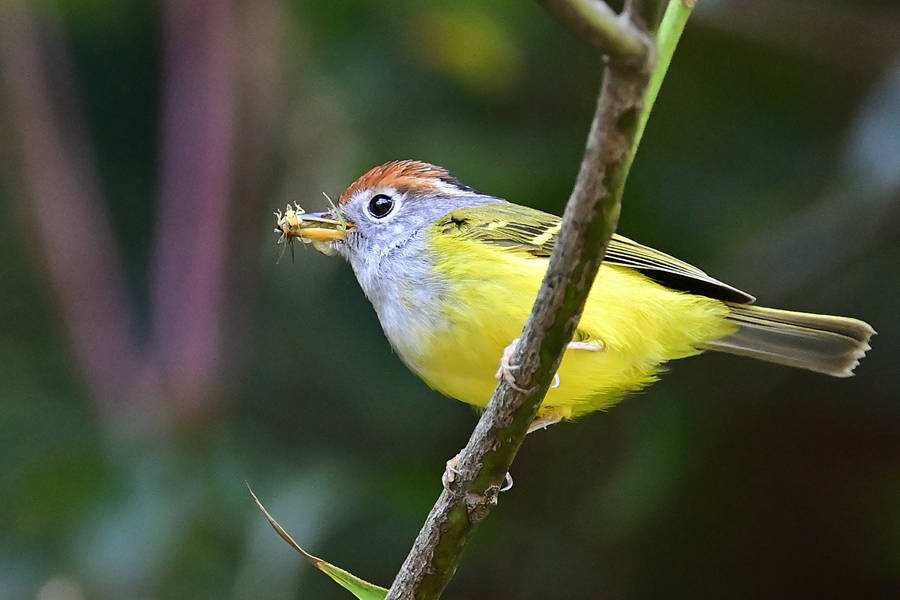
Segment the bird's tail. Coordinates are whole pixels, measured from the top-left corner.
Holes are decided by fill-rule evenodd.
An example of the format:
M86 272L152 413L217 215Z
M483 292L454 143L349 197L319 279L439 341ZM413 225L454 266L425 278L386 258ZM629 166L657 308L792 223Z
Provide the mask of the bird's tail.
M794 367L803 368L837 377L850 377L861 359L870 348L868 341L875 332L870 325L860 320L844 317L796 312L748 305L727 303L731 312L726 318L739 326L738 330L730 336L704 344L707 349L749 357Z

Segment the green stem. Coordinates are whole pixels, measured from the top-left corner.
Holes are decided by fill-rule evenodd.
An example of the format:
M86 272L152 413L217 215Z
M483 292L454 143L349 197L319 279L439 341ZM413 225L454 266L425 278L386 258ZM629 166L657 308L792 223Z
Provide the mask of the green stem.
M695 5L694 0L670 0L667 7L657 33L657 56L650 82L644 101L645 107L641 114L631 151L632 161L641 141L643 133L660 89L687 21Z

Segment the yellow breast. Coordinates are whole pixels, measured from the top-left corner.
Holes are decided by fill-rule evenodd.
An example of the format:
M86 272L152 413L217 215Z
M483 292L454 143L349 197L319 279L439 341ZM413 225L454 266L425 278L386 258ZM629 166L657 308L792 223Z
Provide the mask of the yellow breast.
M603 346L603 351L567 350L559 371L560 386L549 391L542 406L541 415L555 414L568 418L610 406L627 394L652 382L661 362L699 353L698 344L731 334L736 327L723 319L728 309L719 300L668 290L629 268L603 265L596 278L579 327L578 336ZM440 258L435 266L441 279L447 282L447 293L439 302L446 326L439 331L421 333L426 341L420 354L402 358L432 387L449 396L477 406L485 406L497 382L494 375L504 348L520 335L547 267L547 260L531 257L495 246L439 234L431 239Z

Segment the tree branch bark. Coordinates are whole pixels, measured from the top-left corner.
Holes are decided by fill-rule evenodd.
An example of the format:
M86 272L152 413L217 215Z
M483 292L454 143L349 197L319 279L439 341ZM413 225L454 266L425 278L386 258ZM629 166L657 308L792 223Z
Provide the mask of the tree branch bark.
M597 48L612 60L624 66L632 66L638 68L645 64L650 53L650 46L647 36L630 21L619 16L603 0L538 0L558 20L582 39Z
M662 0L628 1L621 16L616 16L604 3L581 0L543 2L570 25L573 15L581 15L581 28L593 27L598 46L608 51L609 59L577 180L564 213L562 228L540 291L511 363L517 365L518 386L529 391L519 392L502 379L458 460L459 478L440 494L390 590L386 600L431 600L439 597L455 572L462 552L477 525L496 504L500 487L559 366L565 348L576 330L586 299L618 220L622 193L629 168L655 58L655 44L652 37L661 14ZM636 55L628 48L637 38L647 50L636 64ZM594 11L594 19L586 18L585 7Z

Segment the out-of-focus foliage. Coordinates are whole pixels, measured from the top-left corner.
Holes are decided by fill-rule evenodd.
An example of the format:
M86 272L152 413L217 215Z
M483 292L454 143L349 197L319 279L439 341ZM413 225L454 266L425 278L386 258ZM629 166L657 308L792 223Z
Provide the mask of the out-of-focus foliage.
M231 150L225 172L231 194L214 206L229 217L227 239L197 237L181 259L217 255L224 263L224 297L215 301L218 360L199 388L166 393L197 357L187 352L184 364L159 366L170 350L156 338L159 297L189 310L206 278L201 270L174 301L158 288L158 229L169 194L160 181L175 165L165 157L165 115L176 106L191 114L191 98L165 95L180 51L163 16L180 2L22 1L30 6L45 66L57 83L44 100L62 112L64 126L84 121L81 159L96 164L100 191L92 199L107 212L115 244L75 239L70 228L46 233L35 216L35 173L52 183L60 174L44 164L26 170L23 147L46 131L22 128L18 116L42 103L15 101L11 72L0 73L0 175L0 598L347 598L347 594L306 564L271 531L245 490L247 480L303 547L371 581L390 582L438 492L444 462L464 444L476 418L469 408L433 393L398 362L346 265L309 250L277 265L271 211L293 200L314 211L375 163L411 157L442 164L471 186L546 210L561 212L577 169L599 82L601 60L532 2L233 2L225 23L233 89ZM894 2L746 2L704 0L689 23L645 134L624 198L621 232L697 264L774 306L863 317L880 332L854 378L845 381L714 354L674 363L664 380L612 410L530 436L514 467L516 486L478 531L446 598L885 597L900 589L900 354L898 212L900 185L900 15ZM116 376L137 383L113 403L98 402L84 356L111 343L99 335L87 349L72 337L72 301L48 265L83 241L120 260L142 368ZM182 236L195 236L211 213L188 213ZM6 37L3 51L14 58L23 47Z

